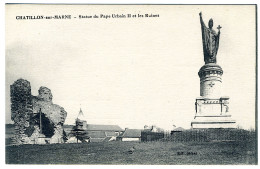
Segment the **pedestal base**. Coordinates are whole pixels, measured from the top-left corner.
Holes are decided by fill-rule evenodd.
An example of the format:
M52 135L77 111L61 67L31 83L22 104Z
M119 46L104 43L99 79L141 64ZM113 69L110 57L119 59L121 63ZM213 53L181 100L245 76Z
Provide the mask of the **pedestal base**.
M200 128L236 128L236 121L232 119L230 115L225 116L221 115L217 116L195 116L195 119L191 122L191 126L193 129Z

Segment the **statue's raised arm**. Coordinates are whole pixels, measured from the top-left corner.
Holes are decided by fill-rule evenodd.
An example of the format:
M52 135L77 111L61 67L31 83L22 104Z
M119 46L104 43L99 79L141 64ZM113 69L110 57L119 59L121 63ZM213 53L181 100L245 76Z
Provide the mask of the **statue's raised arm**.
M216 56L218 51L219 43L220 31L218 31L218 34L214 31L213 26L213 19L210 19L207 28L202 18L202 14L201 12L199 13L200 17L201 28L202 34L203 50L204 56L204 60L205 64L210 63L216 63ZM218 29L220 30L221 27L219 25Z
M202 17L202 12L199 13L201 26L205 26L205 24Z

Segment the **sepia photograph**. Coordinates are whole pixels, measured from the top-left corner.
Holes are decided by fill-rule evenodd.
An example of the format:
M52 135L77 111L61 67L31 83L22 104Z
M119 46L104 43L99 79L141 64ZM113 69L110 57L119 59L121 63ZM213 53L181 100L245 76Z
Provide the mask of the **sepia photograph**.
M5 8L5 151L5 164L55 164L118 165L258 165L257 134L257 4L214 5L204 4L98 4L18 4L6 3Z

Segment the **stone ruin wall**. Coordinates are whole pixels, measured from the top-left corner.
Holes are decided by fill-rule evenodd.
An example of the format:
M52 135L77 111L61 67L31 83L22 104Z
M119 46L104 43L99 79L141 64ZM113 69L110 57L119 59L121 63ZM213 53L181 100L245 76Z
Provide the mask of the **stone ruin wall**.
M38 96L32 96L30 82L23 79L19 79L10 86L11 90L11 118L14 122L15 128L15 135L13 139L13 144L42 144L51 143L49 144L58 143L63 143L66 139L65 133L63 129L63 125L65 121L67 114L63 107L53 104L52 100L53 96L52 95L51 90L46 87L41 87L38 91ZM42 133L39 125L39 115L40 111L42 115Z

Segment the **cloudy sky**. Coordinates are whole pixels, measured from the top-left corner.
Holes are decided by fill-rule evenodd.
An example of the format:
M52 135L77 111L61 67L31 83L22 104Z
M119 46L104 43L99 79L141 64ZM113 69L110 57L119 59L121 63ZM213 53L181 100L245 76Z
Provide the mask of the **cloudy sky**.
M88 123L95 124L117 124L122 127L141 128L145 125L156 125L165 129L172 129L172 124L190 129L190 123L195 114L194 102L200 93L198 72L203 63L203 56L199 12L202 11L205 24L212 17L214 21L214 29L218 25L222 25L219 51L217 56L218 64L224 69L222 88L222 96L230 96L230 112L239 125L245 128L255 127L255 50L255 6L225 6L188 6L167 5L153 6L146 5L130 6L98 6L68 5L64 6L56 5L7 5L6 10L6 123L10 123L10 85L20 77L30 81L33 95L38 95L38 90L42 85L51 89L53 96L53 102L65 108L68 114L65 124L73 124L81 106ZM159 14L159 17L147 18L104 18L78 19L78 15L96 15L125 14L139 15L150 14ZM77 17L70 20L16 20L16 16L37 16L40 15L48 16L59 15L70 15Z

